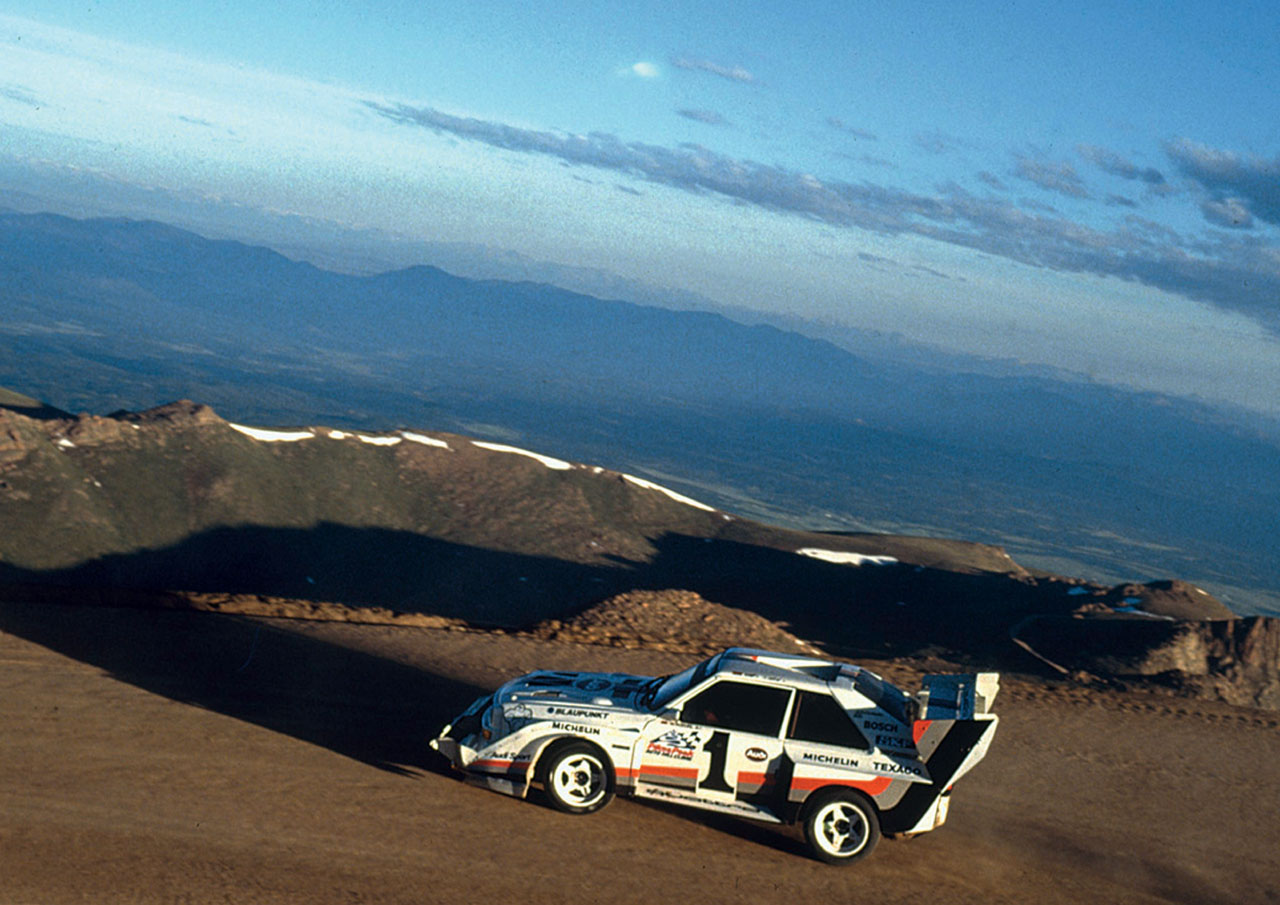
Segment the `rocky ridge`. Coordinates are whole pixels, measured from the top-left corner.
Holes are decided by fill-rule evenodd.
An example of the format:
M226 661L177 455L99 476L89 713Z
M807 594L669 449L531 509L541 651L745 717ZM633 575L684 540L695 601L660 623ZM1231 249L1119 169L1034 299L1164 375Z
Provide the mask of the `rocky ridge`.
M1027 571L994 546L937 539L792 531L736 517L639 478L458 435L402 430L360 434L317 427L274 430L229 424L208 407L184 400L144 412L78 416L0 402L0 582L27 599L55 600L67 591L108 604L178 607L224 613L521 633L545 639L701 653L735 644L784 649L819 649L893 659L930 649L967 664L1157 682L1202 696L1259 706L1280 706L1276 620L1240 620L1204 590L1176 580L1108 586Z

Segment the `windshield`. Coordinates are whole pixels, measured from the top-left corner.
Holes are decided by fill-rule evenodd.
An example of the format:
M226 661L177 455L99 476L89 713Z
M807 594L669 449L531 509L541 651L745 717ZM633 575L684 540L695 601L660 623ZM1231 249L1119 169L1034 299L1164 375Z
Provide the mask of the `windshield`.
M680 672L653 680L651 687L647 688L641 699L643 702L646 697L650 699L650 709L655 711L660 710L690 687L699 683L715 670L721 655L718 655Z

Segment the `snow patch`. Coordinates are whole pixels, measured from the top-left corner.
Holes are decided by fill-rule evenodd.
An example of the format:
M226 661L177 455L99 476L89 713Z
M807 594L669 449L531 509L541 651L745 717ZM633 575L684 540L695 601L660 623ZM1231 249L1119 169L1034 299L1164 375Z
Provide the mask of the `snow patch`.
M229 427L254 439L265 442L296 442L312 438L316 435L310 431L280 431L249 427L228 422Z
M860 566L865 564L874 565L886 565L898 563L896 558L889 556L860 554L852 552L834 551L817 548L801 548L796 551L797 554L833 563Z
M393 446L403 442L400 437L375 436L356 434L357 438L362 442L377 446Z
M628 474L623 474L622 477L627 481L637 486L662 493L676 501L705 511L712 512L716 511L714 508L701 502L682 495L662 486Z
M343 440L353 435L343 431L334 429L328 432L327 436L332 439L337 440Z
M1171 616L1150 613L1142 610L1132 603L1126 603L1123 605L1112 606L1113 612L1139 616L1170 621L1177 621ZM1127 601L1133 598L1126 598Z
M65 437L59 439L57 442L57 446L64 449L75 448L75 443Z
M478 441L471 441L473 446L491 451L521 455L537 460L549 469L558 470L569 470L573 468L572 464L568 462L515 447L501 444Z
M411 442L434 447L446 449L450 448L447 442L421 434L407 431L401 431L402 438Z

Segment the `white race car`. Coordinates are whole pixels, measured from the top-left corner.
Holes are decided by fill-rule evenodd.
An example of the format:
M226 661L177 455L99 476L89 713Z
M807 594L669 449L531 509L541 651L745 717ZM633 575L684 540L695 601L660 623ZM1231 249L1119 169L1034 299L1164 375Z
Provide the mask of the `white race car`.
M826 863L848 863L869 855L882 835L912 835L932 830L945 822L952 785L985 756L999 720L990 710L998 689L998 674L927 675L918 694L909 696L865 668L802 656L733 647L679 673L663 677L545 671L527 674L480 698L430 743L473 783L522 798L536 785L555 809L583 815L603 808L617 792L777 823L801 823L811 852Z

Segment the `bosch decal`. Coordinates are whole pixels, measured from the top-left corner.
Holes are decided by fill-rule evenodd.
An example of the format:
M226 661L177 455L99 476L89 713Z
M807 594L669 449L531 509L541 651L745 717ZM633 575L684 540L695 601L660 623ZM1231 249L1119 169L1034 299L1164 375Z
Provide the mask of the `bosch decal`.
M901 731L901 727L895 724L881 721L868 720L863 723L864 728L874 731L889 732L891 733Z

